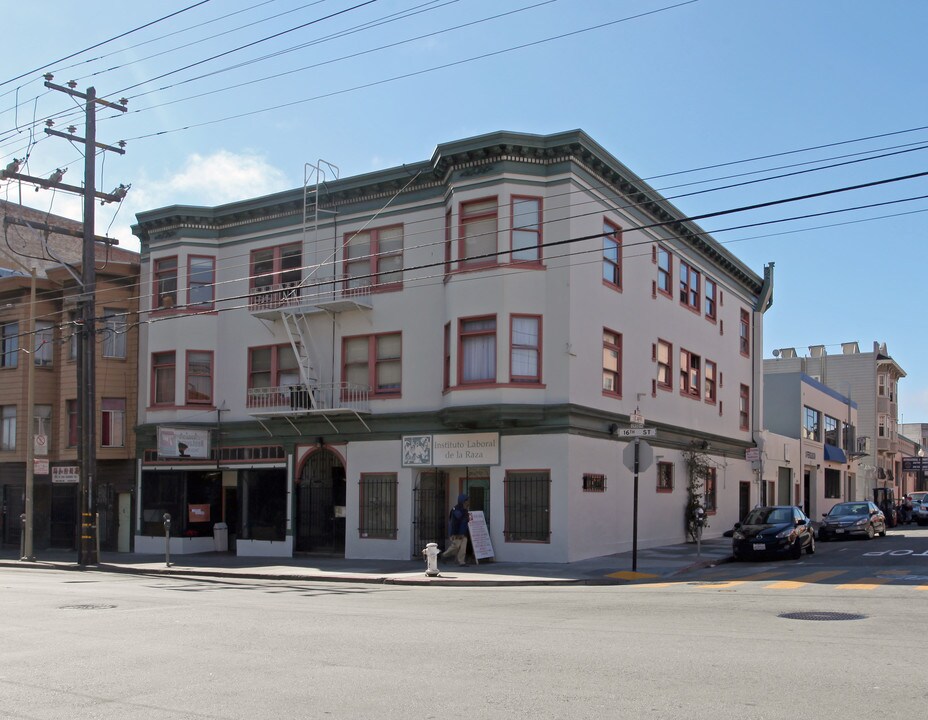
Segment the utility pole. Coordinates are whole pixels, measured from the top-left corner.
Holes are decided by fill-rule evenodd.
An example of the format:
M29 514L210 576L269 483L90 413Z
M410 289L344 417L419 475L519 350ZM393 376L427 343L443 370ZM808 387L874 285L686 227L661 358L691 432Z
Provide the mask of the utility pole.
M83 566L98 563L95 538L96 528L94 506L94 480L96 473L96 386L95 379L96 331L95 286L95 200L101 199L102 203L122 201L130 186L120 185L110 194L95 191L95 164L97 148L124 154L122 147L113 147L96 142L96 116L97 104L123 112L127 110L125 98L118 104L97 98L95 89L91 87L84 93L75 90L76 82L70 81L67 87L54 84L52 74L45 74L46 87L85 101L85 138L74 136L74 127L69 135L46 127L45 133L84 144L84 187L65 185L61 181L66 170L58 169L47 179L35 178L17 173L18 166L4 170L1 177L28 181L46 189L53 187L83 195L82 267L80 280L81 292L78 297L81 331L78 337L77 377L78 393L78 463L80 467L80 491L79 508L80 530L78 549L78 564ZM36 223L29 224L52 232L53 228ZM27 516L27 523L31 529L33 519Z

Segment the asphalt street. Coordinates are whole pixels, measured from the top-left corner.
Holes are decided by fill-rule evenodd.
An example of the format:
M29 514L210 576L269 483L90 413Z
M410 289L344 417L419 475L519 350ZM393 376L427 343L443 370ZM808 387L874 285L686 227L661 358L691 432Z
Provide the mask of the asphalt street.
M72 572L52 569L0 569L0 718L191 718L576 718L580 717L709 718L861 717L862 708L877 707L882 718L922 717L928 698L924 669L928 656L921 629L928 621L928 532L915 528L892 531L886 539L820 544L817 554L793 561L730 563L656 581L606 586L414 586Z

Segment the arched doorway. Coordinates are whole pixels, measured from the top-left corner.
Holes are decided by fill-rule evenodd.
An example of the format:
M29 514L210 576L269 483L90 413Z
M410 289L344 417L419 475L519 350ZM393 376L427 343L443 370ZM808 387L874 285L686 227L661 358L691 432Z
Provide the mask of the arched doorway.
M312 453L305 461L298 481L295 550L299 552L324 552L343 555L345 544L345 515L346 493L345 469L340 456L332 450L324 448Z

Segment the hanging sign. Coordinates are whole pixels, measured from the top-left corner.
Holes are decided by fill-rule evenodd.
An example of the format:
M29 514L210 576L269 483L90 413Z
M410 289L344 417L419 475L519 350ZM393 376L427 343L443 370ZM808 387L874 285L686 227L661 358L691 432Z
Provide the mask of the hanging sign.
M52 480L52 484L75 484L79 482L79 476L80 468L77 466L57 466L51 468Z
M210 431L205 429L181 428L160 426L157 431L158 447L158 458L209 459L210 447Z

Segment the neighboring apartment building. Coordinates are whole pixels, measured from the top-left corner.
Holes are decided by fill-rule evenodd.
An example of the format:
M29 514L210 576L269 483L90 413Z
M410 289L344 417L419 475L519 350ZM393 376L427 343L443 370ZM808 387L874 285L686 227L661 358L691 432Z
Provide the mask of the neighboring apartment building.
M904 423L899 425L899 431L906 441L901 449L903 471L902 492L907 493L915 491L928 491L928 423Z
M773 374L802 372L853 401L858 407L857 435L855 452L860 455L856 486L851 499L872 499L873 487L895 487L897 495L902 491L899 482L901 467L898 437L898 381L905 376L904 370L888 353L886 345L874 342L872 352L861 352L857 342L842 343L841 354L829 355L822 345L809 347L809 356L799 357L793 347L774 351L775 358L764 360L764 375L769 379Z
M856 446L857 404L851 400L803 373L772 373L764 377L764 424L769 433L764 444L764 477L767 502L771 504L795 504L801 506L808 516L816 520L836 503L861 498L857 494L858 455Z
M164 551L164 513L172 515L172 552L212 550L214 523L225 522L238 555L286 555L326 551L354 558L416 558L427 542L445 543L448 511L461 491L487 520L494 556L502 560L569 561L627 550L633 541L633 474L624 466L621 433L637 410L658 434L648 438L656 463L640 472L639 543L645 547L683 541L687 475L684 452L700 447L711 459L705 498L711 516L709 533L721 534L752 504L752 469L744 457L759 431L762 319L772 294L772 268L758 276L580 130L547 136L501 132L440 145L429 160L351 178L322 178L328 164L315 167L305 188L217 207L176 206L140 213L134 231L142 243L143 326L140 339L139 480L138 552Z
M6 244L0 253L0 266L11 269L0 278L0 332L3 341L0 356L0 412L2 416L2 444L0 448L0 497L2 501L2 543L19 547L21 536L21 516L25 508L27 443L32 443L37 462L33 468L34 549L76 549L79 526L79 478L77 458L77 346L75 301L81 269L81 240L4 222ZM138 254L115 248L98 247L96 306L100 323L97 329L96 382L97 473L94 479L95 508L100 514L100 538L103 549L131 550L132 497L135 477L135 438L127 422L137 405L137 314ZM4 202L0 210L15 221L43 222L80 232L81 223ZM29 361L33 362L33 418L28 415ZM31 268L36 267L36 304L31 303ZM30 320L35 322L35 337L28 337Z

